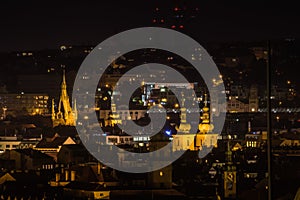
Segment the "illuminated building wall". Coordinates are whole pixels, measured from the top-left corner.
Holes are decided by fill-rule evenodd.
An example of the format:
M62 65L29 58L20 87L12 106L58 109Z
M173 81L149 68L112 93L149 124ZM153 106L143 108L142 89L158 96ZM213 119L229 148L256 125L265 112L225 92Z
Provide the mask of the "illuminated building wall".
M2 113L2 118L7 116L8 115L16 116L21 115L34 115L41 114L39 115L48 114L49 112L48 106L48 102L49 96L46 94L27 94L21 93L19 94L0 94L0 106L1 108L0 113Z

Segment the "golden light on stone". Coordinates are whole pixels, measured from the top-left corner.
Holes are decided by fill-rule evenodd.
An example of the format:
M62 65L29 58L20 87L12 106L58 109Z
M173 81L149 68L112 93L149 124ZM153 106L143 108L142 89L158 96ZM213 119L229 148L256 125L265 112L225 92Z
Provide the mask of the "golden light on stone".
M76 100L74 100L74 108L72 108L70 102L69 97L67 91L67 87L65 74L65 70L63 70L63 74L61 86L61 92L58 106L58 110L59 111L55 112L55 106L54 99L52 99L52 115L51 120L52 118L53 127L60 125L64 125L75 126L76 124L77 119L77 115Z
M211 132L214 128L213 124L199 124L198 129L199 127L200 132L205 133Z

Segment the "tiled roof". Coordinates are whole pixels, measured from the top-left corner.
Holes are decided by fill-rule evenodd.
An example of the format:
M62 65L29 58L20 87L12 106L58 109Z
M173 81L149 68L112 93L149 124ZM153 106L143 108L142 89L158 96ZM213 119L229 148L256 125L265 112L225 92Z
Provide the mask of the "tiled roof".
M37 175L36 173L32 172L10 172L9 174L17 181L15 182L25 183L29 185L31 184L42 183L47 183L47 180L43 177Z
M52 157L37 150L31 149L27 148L29 149L16 149L12 150L20 153L31 157L32 158L47 159L51 159Z
M106 188L101 184L91 183L81 182L71 182L64 187L68 188L81 190L92 191L98 191L109 190Z
M45 139L41 140L36 146L36 148L58 148L58 147L63 145L63 143L69 138L66 136L60 136L62 137L57 137L53 140L52 141L48 141Z
M292 140L300 140L300 134L298 133L287 132L287 133L280 134L282 135L279 137Z
M66 144L68 145L64 145L63 148L66 148L71 151L86 151L86 149L83 145L79 144Z

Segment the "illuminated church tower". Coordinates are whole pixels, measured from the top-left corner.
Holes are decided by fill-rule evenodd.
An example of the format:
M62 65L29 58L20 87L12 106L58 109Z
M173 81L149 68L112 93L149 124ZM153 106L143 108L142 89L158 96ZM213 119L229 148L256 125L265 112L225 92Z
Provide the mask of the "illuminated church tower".
M111 111L112 111L109 115L109 119L105 121L105 126L108 126L115 127L115 125L120 124L122 124L122 119L120 119L120 115L117 112L116 108L116 104L113 102L112 101L111 107Z
M53 127L60 125L74 126L76 125L77 115L76 101L74 101L74 108L71 107L69 97L67 93L67 87L65 75L65 71L63 71L63 74L61 86L61 92L59 101L58 105L58 109L56 113L55 110L54 99L52 99L52 117Z
M202 119L202 121L198 126L199 131L198 132L195 137L195 149L198 150L203 150L203 148L217 147L217 142L218 134L212 133L212 132L214 128L213 124L211 122L210 114L210 110L208 104L207 105L208 100L207 98L207 94L205 94L203 111L201 119Z
M187 121L187 109L185 106L185 98L182 97L181 108L180 123L179 127L176 127L177 133L177 134L173 136L173 140L172 151L184 151L189 150L187 149L193 150L194 136L196 134L190 133L191 127L191 126Z
M204 104L202 117L201 116L202 122L199 124L198 129L199 127L199 132L204 134L208 133L212 131L214 127L213 124L210 123L211 119L210 121L210 110L207 104L208 100L207 99L207 94L205 94Z
M178 128L176 127L178 134L183 134L190 133L191 127L192 126L188 123L187 122L186 117L187 119L187 115L186 110L187 110L185 106L185 100L186 99L182 98L181 107L181 115L180 124Z
M212 133L214 127L211 123L210 116L210 110L208 104L207 96L205 93L205 104L203 108L203 113L201 119L202 119L198 126L199 131L195 134L190 132L191 126L186 120L186 109L184 106L184 101L182 102L181 115L181 120L180 125L177 129L177 134L173 136L173 141L172 150L174 151L178 151L187 150L204 152L203 149L208 149L212 147L217 147L217 142L218 134L214 133Z

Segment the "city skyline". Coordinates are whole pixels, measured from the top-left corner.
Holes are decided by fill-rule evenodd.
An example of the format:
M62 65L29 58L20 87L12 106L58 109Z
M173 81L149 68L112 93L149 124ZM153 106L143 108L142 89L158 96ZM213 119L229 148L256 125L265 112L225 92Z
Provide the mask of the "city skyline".
M289 0L281 2L255 0L251 1L182 0L82 1L11 1L1 2L0 10L0 199L165 199L249 200L298 199L300 195L300 82L297 71L300 61L300 27L298 23L300 16L296 2Z

